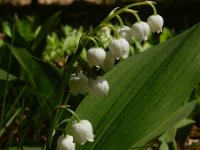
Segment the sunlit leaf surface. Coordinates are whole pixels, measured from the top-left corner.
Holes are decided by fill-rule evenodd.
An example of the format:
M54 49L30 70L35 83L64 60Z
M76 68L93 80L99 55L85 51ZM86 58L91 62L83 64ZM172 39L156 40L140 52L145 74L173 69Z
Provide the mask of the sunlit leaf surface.
M108 95L104 97L95 97L87 96L78 108L77 112L82 119L87 119L91 121L94 127L95 139L94 143L88 143L83 146L77 146L77 149L92 150L115 150L138 149L143 146L150 140L158 136L169 129L189 114L194 107L196 103L187 103L183 105L188 99L195 86L199 81L200 77L200 25L196 25L191 29L172 39L162 44L160 44L142 53L121 62L105 75L110 85L110 91ZM68 126L68 132L70 132L71 123Z

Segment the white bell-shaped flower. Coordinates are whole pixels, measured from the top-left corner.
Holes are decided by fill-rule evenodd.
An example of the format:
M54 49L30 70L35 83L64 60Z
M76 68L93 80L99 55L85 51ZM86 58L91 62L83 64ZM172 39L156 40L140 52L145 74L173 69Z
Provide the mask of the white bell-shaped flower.
M100 67L103 63L106 56L106 53L104 49L100 47L96 48L90 48L87 52L87 61L89 66L91 67L96 66Z
M74 74L72 74L69 80L69 85L70 91L73 95L84 94L87 92L87 86L88 78L84 75L80 73L78 75Z
M127 40L123 38L118 38L120 39L113 39L109 45L109 49L114 58L120 58L120 57L124 58L124 59L128 57L129 51L129 44Z
M102 68L106 71L110 69L114 66L115 62L115 58L113 56L110 51L106 51L106 57L103 64Z
M138 40L140 42L143 40L147 40L150 33L150 29L149 25L145 22L141 21L142 22L137 22L132 25L132 29L133 35L137 41Z
M63 136L65 135L61 135L57 140L57 146L58 150L75 150L75 143L73 143L73 137L69 135Z
M118 34L119 32L120 37L126 39L130 44L132 41L133 34L131 28L128 26L124 26L122 27L118 27L117 30Z
M162 33L162 28L164 24L164 22L163 18L159 15L152 15L148 17L147 22L150 28L151 32L155 33L154 32L160 33L161 31Z
M92 142L94 141L94 137L93 130L91 123L87 120L80 120L80 122L77 122L77 121L73 123L72 128L72 133L74 140L75 143L78 143L82 145L86 143L87 141Z
M95 79L89 79L88 82L88 92L90 95L97 96L103 96L108 94L109 89L109 85L107 81L107 80L100 76L99 76Z

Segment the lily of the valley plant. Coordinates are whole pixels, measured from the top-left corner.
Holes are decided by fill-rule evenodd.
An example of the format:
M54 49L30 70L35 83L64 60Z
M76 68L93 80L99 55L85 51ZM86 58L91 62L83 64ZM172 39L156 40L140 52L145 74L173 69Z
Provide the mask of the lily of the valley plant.
M109 81L104 77L102 75L114 67L114 65L124 59L129 58L129 45L135 41L140 42L148 39L149 35L155 32L159 33L163 31L162 30L164 22L162 17L158 14L153 2L149 1L144 2L134 3L119 9L115 9L91 32L82 36L79 43L78 47L71 62L71 77L69 74L69 80L68 84L69 88L69 92L71 92L73 96L77 96L79 94L84 94L88 93L92 96L106 96L109 92ZM66 131L64 130L62 135L58 138L57 143L57 148L60 150L75 150L75 143L83 145L88 141L91 142L95 141L93 132L92 123L86 119L80 120L77 114L70 109L66 108L76 119L72 124L71 131ZM132 7L140 5L150 5L153 9L153 16L152 14L147 18L147 22L141 20L139 16L136 11L131 9ZM97 34L97 31L105 27L111 28L113 32L113 38L108 46L104 45ZM120 16L121 13L131 13L135 17L137 21L130 27L124 24L122 19ZM79 61L79 56L85 48L86 50L86 59L82 61ZM116 17L119 21L119 26L112 25L111 20Z

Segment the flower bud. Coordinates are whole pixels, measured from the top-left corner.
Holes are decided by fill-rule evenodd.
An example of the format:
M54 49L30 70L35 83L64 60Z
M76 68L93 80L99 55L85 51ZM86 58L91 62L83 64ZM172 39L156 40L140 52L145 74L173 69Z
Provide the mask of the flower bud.
M77 121L73 123L72 128L72 133L74 140L74 142L78 143L82 145L86 143L87 141L92 142L94 141L94 137L93 130L91 123L87 120L80 120L82 121L78 122Z
M154 32L160 33L161 31L162 33L162 29L164 22L163 18L159 15L152 15L148 17L147 22L150 28L151 32L155 33Z
M130 44L132 41L133 34L131 28L128 26L125 26L117 28L117 32L119 33L120 37L126 39Z
M76 95L80 93L81 94L85 94L87 90L87 86L88 78L84 75L80 73L78 75L74 74L72 74L69 80L69 84L70 92L74 95Z
M100 67L103 63L106 56L106 53L104 49L100 47L96 48L90 48L87 52L87 61L89 66L91 67L96 66Z
M97 79L89 79L88 82L88 93L94 96L103 96L108 94L109 89L109 85L107 81L107 80L100 76L98 76Z
M129 44L127 40L123 38L119 38L121 39L113 39L109 45L109 49L111 53L114 58L118 58L122 57L123 58L127 58L129 53Z
M73 143L73 137L69 135L63 136L65 135L61 135L58 139L57 142L57 146L58 150L75 150L75 143Z
M142 22L137 22L132 25L132 30L133 34L137 41L138 40L140 42L143 40L147 40L150 32L150 28L148 24L146 22L140 21Z
M103 64L102 68L106 71L110 69L114 66L115 62L115 57L114 59L110 51L106 51L106 57Z

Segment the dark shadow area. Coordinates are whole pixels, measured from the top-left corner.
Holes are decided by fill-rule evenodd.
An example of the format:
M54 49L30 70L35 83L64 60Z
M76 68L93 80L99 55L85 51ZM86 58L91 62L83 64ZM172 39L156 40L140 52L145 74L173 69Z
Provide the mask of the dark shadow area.
M0 5L0 21L7 20L13 21L13 17L16 13L20 19L28 15L32 15L36 16L37 22L40 23L42 22L54 13L58 11L62 11L61 20L61 24L67 24L73 26L77 26L82 25L86 27L90 25L96 25L104 18L105 18L112 9L118 6L121 7L128 4L128 3L117 2L115 5L100 5L92 4L84 2L77 1L72 4L68 6L52 5L41 5L34 3L30 6L24 6L22 7L18 6L4 5ZM165 26L176 29L178 31L183 29L188 28L200 21L200 1L196 0L191 1L182 1L184 2L175 1L161 2L157 4L158 13L164 17L165 21ZM145 20L152 12L151 8L145 6L134 9L139 10L139 15ZM129 22L133 22L132 20Z

